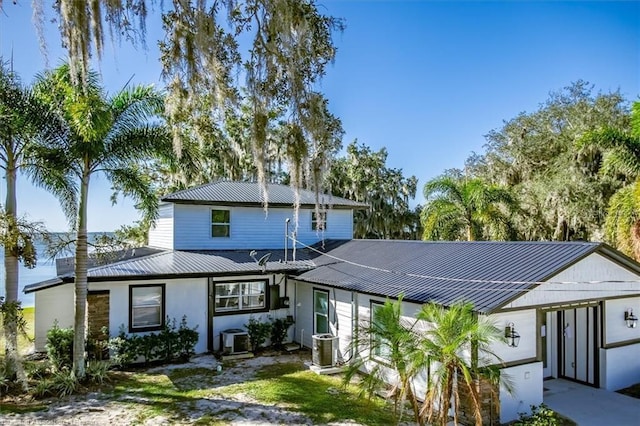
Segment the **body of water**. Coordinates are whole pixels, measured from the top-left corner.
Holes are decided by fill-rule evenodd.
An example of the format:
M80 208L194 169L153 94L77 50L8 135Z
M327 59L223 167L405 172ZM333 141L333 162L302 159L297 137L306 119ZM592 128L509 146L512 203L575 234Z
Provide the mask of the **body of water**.
M56 277L56 270L55 261L46 256L45 251L46 247L41 243L36 244L38 256L37 266L32 269L25 268L20 262L19 273L19 290L18 297L22 302L22 307L34 306L34 293L24 294L23 289L27 285L43 281ZM5 296L5 273L3 257L4 255L4 250L0 248L0 296ZM89 233L89 240L98 235L102 235L105 233Z

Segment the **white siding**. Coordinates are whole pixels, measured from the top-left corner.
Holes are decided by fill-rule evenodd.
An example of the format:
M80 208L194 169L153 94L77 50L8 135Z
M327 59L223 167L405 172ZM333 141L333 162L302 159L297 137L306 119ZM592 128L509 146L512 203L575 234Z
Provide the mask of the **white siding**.
M608 349L600 349L600 387L612 391L618 390L640 382L640 343L637 344Z
M178 323L186 314L188 326L192 328L197 326L197 330L199 334L199 340L195 348L196 353L206 352L207 334L207 310L208 306L207 279L203 278L142 281L102 282L89 284L89 290L110 290L110 309L109 318L110 335L114 336L118 334L121 327L125 326L125 332L128 332L129 312L129 286L144 284L165 284L166 293L165 298L165 315L172 319L175 318Z
M635 316L640 317L640 297L632 298L607 300L604 305L605 325L605 345L608 345L631 340L640 340L640 327L632 328L627 328L624 318L624 313L627 309L632 308ZM636 358L640 358L640 352L638 352Z
M275 249L284 247L285 227L286 218L292 219L288 230L292 233L295 229L293 209L276 208L270 207L265 215L264 209L253 207L218 207L230 210L230 238L211 238L211 211L215 206L176 204L174 208L174 222L175 230L174 249ZM353 218L351 210L328 210L327 215L327 229L323 234L311 230L311 209L301 209L299 213L299 225L297 231L297 239L306 244L312 244L323 239L351 239L353 235ZM293 243L289 240L289 248L293 248Z
M515 362L536 357L537 333L536 309L491 314L488 319L497 327L501 330L505 330L506 326L510 323L514 323L514 329L520 334L521 338L518 347L511 347L502 342L494 342L490 349L504 362Z
M510 308L515 307L523 307L540 305L559 304L579 301L605 299L611 297L630 295L630 291L640 295L640 282L612 282L616 281L637 281L640 276L620 266L598 254L594 253L549 279L549 283L542 284L506 306ZM603 281L599 283L591 283L594 281Z
M172 203L163 203L159 205L158 218L153 226L149 229L149 245L153 247L172 249L174 241L174 220L173 216L174 206Z
M541 361L533 363L506 368L501 369L501 377L508 378L515 384L513 394L510 394L504 386L500 386L500 423L503 424L519 418L518 412L529 413L531 405L540 405L543 401L543 369Z
M59 328L64 328L73 327L74 319L74 285L70 283L53 287L35 292L35 323L34 327L35 341L35 350L40 352L45 350L47 332L53 325L57 319Z

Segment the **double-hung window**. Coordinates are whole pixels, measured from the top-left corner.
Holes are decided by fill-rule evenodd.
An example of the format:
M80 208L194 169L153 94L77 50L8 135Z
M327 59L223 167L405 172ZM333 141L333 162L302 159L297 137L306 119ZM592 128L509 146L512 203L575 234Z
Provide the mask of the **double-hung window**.
M230 237L230 210L224 209L211 209L211 236L214 238L219 238Z
M129 321L129 328L130 332L159 330L164 326L165 318L165 284L155 284L153 285L133 285L129 287L129 300L130 304Z
M267 306L266 299L267 281L246 281L248 282L215 283L215 312L219 313L245 311L256 311L265 310Z
M327 217L327 216L326 212L320 212L318 213L314 211L311 215L311 226L312 230L317 231L326 231L327 227L326 221Z
M372 301L371 304L370 314L371 318L370 317L372 331L371 336L371 348L372 356L383 359L388 359L390 354L390 346L388 340L377 331L383 331L385 325L381 324L379 315L385 304L377 303Z

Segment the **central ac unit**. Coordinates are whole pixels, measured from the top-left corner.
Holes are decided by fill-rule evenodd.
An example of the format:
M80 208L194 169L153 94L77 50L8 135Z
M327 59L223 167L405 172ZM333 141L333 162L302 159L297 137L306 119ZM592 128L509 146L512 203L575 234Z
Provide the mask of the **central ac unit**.
M249 340L248 333L241 329L229 329L222 332L222 341L223 353L228 354L234 354L245 353L249 351Z

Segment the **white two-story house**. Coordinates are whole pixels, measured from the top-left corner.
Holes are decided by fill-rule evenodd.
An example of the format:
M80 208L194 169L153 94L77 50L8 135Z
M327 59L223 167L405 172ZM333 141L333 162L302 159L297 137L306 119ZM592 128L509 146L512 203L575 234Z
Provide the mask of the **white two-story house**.
M196 352L218 351L226 347L225 330L242 329L251 317L265 321L289 316L295 321L289 339L311 348L312 336L327 332L337 337L335 361L346 362L359 354L348 347L360 321L370 321L377 305L403 294L403 314L410 320L425 302L433 302L447 306L457 301L473 302L476 311L519 338L496 343L492 349L500 356L503 373L513 382L515 394L497 388L498 400L485 410L493 420L507 422L543 401L543 379L557 377L612 390L640 382L640 329L633 320L640 311L640 265L605 244L584 242L446 242L353 240L353 211L368 206L338 197L320 195L318 211L315 192L301 190L298 196L287 186L269 185L267 210L258 184L221 181L174 193L163 198L159 218L149 235L149 247L127 253L121 260L89 269L89 330L95 332L105 325L114 336L122 326L128 334L160 330L167 317L180 320L185 314L189 325L201 332ZM73 326L73 272L27 286L25 292L35 292L35 349L43 351L47 332L56 319L61 327Z

